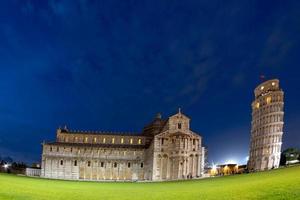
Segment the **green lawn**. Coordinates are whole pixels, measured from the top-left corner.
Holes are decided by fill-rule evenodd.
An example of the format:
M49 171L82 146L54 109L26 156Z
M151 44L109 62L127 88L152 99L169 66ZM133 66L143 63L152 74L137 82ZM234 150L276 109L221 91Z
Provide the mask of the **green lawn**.
M50 200L95 200L124 199L133 200L140 199L144 200L151 199L174 200L178 199L180 200L191 199L195 200L206 199L236 199L240 200L247 199L300 199L300 166L283 169L273 170L272 171L232 176L189 181L159 182L161 183L111 183L89 182L65 181L23 177L12 175L0 174L0 200L8 199L21 200L41 200L45 199Z

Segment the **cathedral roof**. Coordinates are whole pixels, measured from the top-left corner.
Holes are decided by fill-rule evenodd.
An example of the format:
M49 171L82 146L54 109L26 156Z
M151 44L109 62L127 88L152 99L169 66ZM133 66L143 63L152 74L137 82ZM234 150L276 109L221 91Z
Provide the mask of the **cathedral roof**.
M58 142L51 142L47 143L43 143L47 145L60 146L68 146L75 147L73 146L80 147L87 147L85 148L94 147L111 148L126 148L139 149L143 149L148 148L149 144L141 144L137 145L133 144L105 144L101 143L97 144L89 143L76 143Z
M96 135L108 135L125 136L141 136L141 133L135 132L125 132L109 131L91 131L87 130L87 131L78 130L74 130L58 129L62 132L61 133L77 134L81 134Z

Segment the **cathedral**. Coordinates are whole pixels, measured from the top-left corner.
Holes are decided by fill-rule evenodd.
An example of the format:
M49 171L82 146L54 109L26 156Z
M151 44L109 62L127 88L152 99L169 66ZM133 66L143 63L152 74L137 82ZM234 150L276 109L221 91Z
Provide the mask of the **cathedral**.
M203 175L204 167L205 150L202 144L202 137L190 129L190 119L179 110L178 113L164 120L159 113L150 124L146 125L139 134L91 131L76 131L70 130L66 127L62 129L57 130L55 142L43 143L42 162L42 167L41 176L46 178L76 180L115 181L154 181L175 180L199 178Z

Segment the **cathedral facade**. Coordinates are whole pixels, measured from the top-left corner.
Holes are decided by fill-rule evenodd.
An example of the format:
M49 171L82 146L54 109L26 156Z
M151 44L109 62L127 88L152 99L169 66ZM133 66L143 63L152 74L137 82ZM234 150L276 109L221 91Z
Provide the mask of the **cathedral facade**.
M150 124L144 127L142 133L137 134L102 132L78 131L73 131L66 128L57 130L56 142L43 143L42 164L41 176L47 178L75 180L89 180L102 181L106 180L121 181L141 181L145 180L152 181L175 180L198 178L203 176L205 151L202 145L202 137L190 129L190 119L179 110L178 113L166 119L162 119L160 113L155 117Z

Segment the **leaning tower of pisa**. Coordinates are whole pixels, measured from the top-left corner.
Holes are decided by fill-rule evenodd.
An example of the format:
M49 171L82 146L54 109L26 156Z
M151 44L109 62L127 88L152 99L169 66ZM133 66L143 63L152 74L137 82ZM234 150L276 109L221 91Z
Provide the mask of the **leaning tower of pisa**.
M248 164L248 169L254 171L266 170L268 169L277 168L279 165L282 141L283 129L283 118L284 114L283 110L284 106L284 93L280 87L278 79L272 79L264 82L257 86L254 91L255 95L255 99L252 103L252 116L251 133L250 152Z

